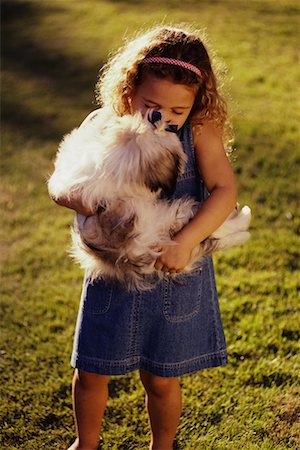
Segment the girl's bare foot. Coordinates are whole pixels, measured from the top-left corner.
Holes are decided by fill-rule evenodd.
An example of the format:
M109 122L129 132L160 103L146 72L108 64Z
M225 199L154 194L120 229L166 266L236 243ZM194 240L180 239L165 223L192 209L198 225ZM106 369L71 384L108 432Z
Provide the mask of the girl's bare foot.
M90 447L81 447L79 444L78 437L74 442L67 450L98 450L98 447L94 448Z
M78 438L77 440L76 438L76 440L70 447L69 446L67 450L79 450Z

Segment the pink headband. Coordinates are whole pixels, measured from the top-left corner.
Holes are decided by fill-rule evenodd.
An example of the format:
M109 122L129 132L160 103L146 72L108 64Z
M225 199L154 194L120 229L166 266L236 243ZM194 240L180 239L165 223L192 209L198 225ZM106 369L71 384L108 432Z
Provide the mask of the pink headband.
M184 68L193 72L197 75L201 77L201 71L194 65L181 60L171 58L163 57L147 57L149 58L145 58L142 62L143 64L152 63L170 64Z

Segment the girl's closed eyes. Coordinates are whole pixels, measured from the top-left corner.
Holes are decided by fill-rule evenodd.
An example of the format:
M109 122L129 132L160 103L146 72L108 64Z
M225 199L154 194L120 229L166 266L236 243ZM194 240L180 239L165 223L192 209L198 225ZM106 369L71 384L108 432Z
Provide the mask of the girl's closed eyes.
M156 103L149 100L147 101L145 100L144 106L148 109L160 110L163 109L161 105L157 104ZM189 106L187 107L183 106L180 106L172 108L172 112L177 115L182 115L183 113L183 111L176 111L176 109L185 110L190 108Z
M149 109L153 109L157 111L158 111L162 108L161 107L157 106L154 106L154 107L150 105L144 104L145 108ZM183 113L184 112L179 112L173 111L174 114L178 115L182 115Z

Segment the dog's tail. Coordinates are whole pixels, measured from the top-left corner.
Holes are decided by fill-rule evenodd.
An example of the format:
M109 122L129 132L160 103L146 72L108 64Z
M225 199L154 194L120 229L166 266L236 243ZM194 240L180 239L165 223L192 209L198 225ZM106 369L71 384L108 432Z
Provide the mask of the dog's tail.
M247 242L250 237L250 233L247 231L241 231L224 237L220 239L217 239L210 237L203 241L200 245L201 251L201 256L206 256L211 255L216 252L225 250L235 246L241 245Z
M248 206L244 206L241 211L235 210L221 226L198 246L194 250L192 254L191 261L195 261L204 256L209 256L218 251L222 251L232 247L244 244L250 237L248 230L251 219L251 211Z

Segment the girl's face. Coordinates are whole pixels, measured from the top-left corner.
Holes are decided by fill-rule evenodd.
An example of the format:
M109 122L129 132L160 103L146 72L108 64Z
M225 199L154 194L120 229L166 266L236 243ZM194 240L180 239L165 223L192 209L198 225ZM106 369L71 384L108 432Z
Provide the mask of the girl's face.
M131 108L132 106L132 113L140 111L143 116L150 108L161 112L163 119L171 125L177 125L178 129L182 127L189 115L193 106L196 94L196 89L182 84L177 84L168 79L161 79L151 75L145 75L142 82L137 88L135 94L132 99Z

